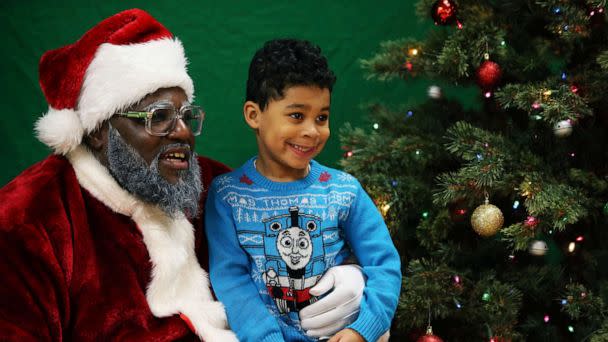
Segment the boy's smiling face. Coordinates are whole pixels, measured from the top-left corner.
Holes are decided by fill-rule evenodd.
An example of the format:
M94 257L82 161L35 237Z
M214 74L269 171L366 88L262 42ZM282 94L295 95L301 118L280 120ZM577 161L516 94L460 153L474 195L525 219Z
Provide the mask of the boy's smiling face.
M259 172L268 178L275 181L291 181L303 178L307 175L309 162L321 152L330 134L329 124L330 104L330 89L313 86L291 86L284 91L284 98L277 100L270 100L263 112L255 102L247 101L244 106L244 113L247 124L255 130L259 153L256 165Z

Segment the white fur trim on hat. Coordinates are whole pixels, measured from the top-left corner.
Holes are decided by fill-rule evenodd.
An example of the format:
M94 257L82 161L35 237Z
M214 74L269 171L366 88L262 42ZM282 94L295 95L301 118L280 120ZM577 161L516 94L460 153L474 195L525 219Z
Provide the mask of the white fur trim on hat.
M187 62L181 42L177 39L166 38L137 44L123 45L101 44L94 58L87 69L78 103L78 111L86 134L94 130L99 124L108 119L119 110L124 109L137 102L147 95L161 88L176 87L182 88L191 102L194 90L193 83L187 72Z
M49 111L45 115L38 119L35 125L35 129L38 139L52 148L56 153L65 155L79 145L82 139L84 131L79 116L74 110L68 109L59 110L49 107Z

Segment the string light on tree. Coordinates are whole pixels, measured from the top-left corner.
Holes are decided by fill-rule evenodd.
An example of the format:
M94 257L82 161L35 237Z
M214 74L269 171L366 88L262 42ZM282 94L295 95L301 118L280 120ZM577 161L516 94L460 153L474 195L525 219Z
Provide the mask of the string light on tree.
M463 199L458 199L451 202L448 206L448 212L449 210L450 219L454 222L463 222L466 218L466 214L468 213L468 209L466 203Z
M533 228L537 226L539 224L540 220L533 216L528 216L524 222L524 225L529 228Z
M593 16L594 16L598 14L600 14L600 15L604 13L604 8L602 7L598 7L596 8L591 10L589 14L591 18Z
M407 60L404 64L404 66L407 70L411 72L413 69L413 63L412 65L411 61Z
M573 84L570 87L571 92L575 94L577 94L579 91L579 87L577 85Z

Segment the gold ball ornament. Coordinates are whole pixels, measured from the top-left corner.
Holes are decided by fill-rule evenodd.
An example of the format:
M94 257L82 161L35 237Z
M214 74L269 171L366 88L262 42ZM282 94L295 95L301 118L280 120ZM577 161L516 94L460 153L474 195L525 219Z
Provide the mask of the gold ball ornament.
M475 209L471 217L471 224L475 232L484 237L489 237L495 235L501 228L504 222L504 216L499 208L491 204L486 199L486 202Z

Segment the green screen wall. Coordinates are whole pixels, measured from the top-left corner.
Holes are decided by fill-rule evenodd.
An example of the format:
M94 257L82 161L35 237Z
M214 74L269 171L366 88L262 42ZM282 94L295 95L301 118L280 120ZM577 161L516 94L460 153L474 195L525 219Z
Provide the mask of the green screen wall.
M197 152L236 167L256 152L255 138L242 119L242 106L245 90L246 73L251 56L266 40L282 37L293 37L311 40L322 48L338 78L332 97L331 120L332 136L324 151L316 160L335 167L343 152L338 139L338 131L346 121L358 126L370 125L360 104L376 100L391 103L408 103L426 97L426 85L423 81L407 85L402 82L383 83L366 80L357 60L371 56L381 41L407 36L421 36L433 24L428 20L422 22L414 15L414 0L388 1L252 1L82 1L2 0L0 4L1 17L0 26L5 42L1 53L0 74L2 78L0 100L3 109L0 120L2 167L0 173L0 186L4 185L26 168L49 154L50 150L35 138L33 132L34 121L49 109L38 84L38 60L44 52L73 42L99 21L121 10L137 7L146 10L183 41L189 61L189 71L195 83L196 103L203 106L208 114L203 134L196 139Z

